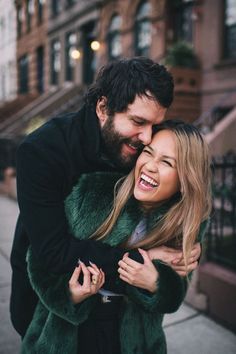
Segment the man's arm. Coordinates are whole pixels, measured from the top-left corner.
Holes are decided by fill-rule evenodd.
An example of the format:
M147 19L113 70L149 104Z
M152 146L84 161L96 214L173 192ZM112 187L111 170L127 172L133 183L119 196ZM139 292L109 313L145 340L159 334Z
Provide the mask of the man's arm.
M34 255L41 263L44 268L51 272L57 273L72 272L79 258L81 258L87 265L89 260L98 265L107 275L117 273L117 263L122 257L125 251L119 248L114 248L97 241L89 240L78 240L68 233L68 226L64 209L64 203L65 195L63 191L67 176L66 175L65 167L61 161L58 152L48 154L34 145L26 142L21 145L18 151L17 166L17 178L18 200L20 209L21 217L32 247L32 251ZM143 261L137 251L133 251L132 255L136 260Z

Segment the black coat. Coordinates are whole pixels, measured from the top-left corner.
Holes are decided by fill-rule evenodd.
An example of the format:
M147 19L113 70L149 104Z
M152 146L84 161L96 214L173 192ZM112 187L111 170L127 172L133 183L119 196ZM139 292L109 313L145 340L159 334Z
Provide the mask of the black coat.
M112 281L112 277L117 274L117 264L124 254L125 250L108 246L102 243L89 240L78 240L69 234L64 208L64 201L81 174L97 171L112 171L116 169L103 158L101 151L101 137L98 119L95 113L89 108L83 107L81 111L54 118L37 130L28 136L18 149L17 160L17 189L20 214L15 233L11 257L11 263L13 271L11 302L10 308L12 321L15 328L20 334L24 334L31 320L37 302L37 298L30 285L27 274L25 257L29 244L31 244L34 255L48 271L60 274L67 272L72 272L80 257L86 264L90 259L105 271L107 282L106 288L117 291ZM132 251L133 258L140 261L140 254L136 251Z

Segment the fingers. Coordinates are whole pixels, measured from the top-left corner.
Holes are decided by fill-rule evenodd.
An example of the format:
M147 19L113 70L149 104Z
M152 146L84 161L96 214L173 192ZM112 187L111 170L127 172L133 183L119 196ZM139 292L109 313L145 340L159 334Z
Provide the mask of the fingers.
M126 271L126 272L133 273L131 272L136 271L137 267L135 267L135 268L131 266L127 263L125 262L127 261L121 260L118 262L119 268L120 268Z
M181 266L177 265L178 266L173 266L173 269L181 276L186 276L191 272L197 268L198 264L198 262L196 261L187 266L187 269L185 266Z
M91 262L90 260L89 262L90 264L92 268L94 268L98 273L99 271L99 270L96 264Z
M151 261L150 256L149 258L148 252L140 248L138 248L139 253L141 254L144 260L144 262L150 263Z
M90 272L83 262L80 262L81 267L83 274L83 285L82 283L83 288L88 290L89 288L90 290L91 280Z
M81 265L77 266L79 267L76 267L69 281L69 285L72 286L76 284L77 284L79 276L81 272Z
M129 257L127 252L123 257L122 260L121 260L117 263L120 265L119 263L122 262L124 262L121 264L125 264L124 263L131 268L138 269L140 267L141 263L135 261L130 258Z
M201 247L200 243L196 243L193 247L191 252L190 253L189 258L187 260L188 265L190 265L198 260L201 255ZM176 259L171 262L174 265L184 266L185 265L183 257L178 258L180 259Z
M190 257L192 257L196 260L199 259L200 255L201 257L201 246L199 242L195 244L194 244L193 248L190 254Z

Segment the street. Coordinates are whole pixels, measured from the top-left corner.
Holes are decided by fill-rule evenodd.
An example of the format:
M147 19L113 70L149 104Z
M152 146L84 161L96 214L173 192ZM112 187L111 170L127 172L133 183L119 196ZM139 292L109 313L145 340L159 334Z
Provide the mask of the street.
M168 350L168 354L234 354L236 351L236 335L227 330L196 310L184 304L175 314L165 315L164 326L167 338ZM18 208L16 202L6 197L0 196L0 316L1 320L0 337L0 354L15 354L19 353L20 343L20 338L14 330L11 324L9 314L9 301L10 293L11 271L9 259L15 224L18 213Z

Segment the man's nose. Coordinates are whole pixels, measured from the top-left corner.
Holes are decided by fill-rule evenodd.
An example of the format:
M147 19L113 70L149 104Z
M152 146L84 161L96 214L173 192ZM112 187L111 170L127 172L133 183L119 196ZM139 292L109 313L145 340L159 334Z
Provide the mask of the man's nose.
M151 143L152 137L152 127L146 126L147 127L143 127L143 128L139 135L139 139L142 143L143 145L147 145Z

